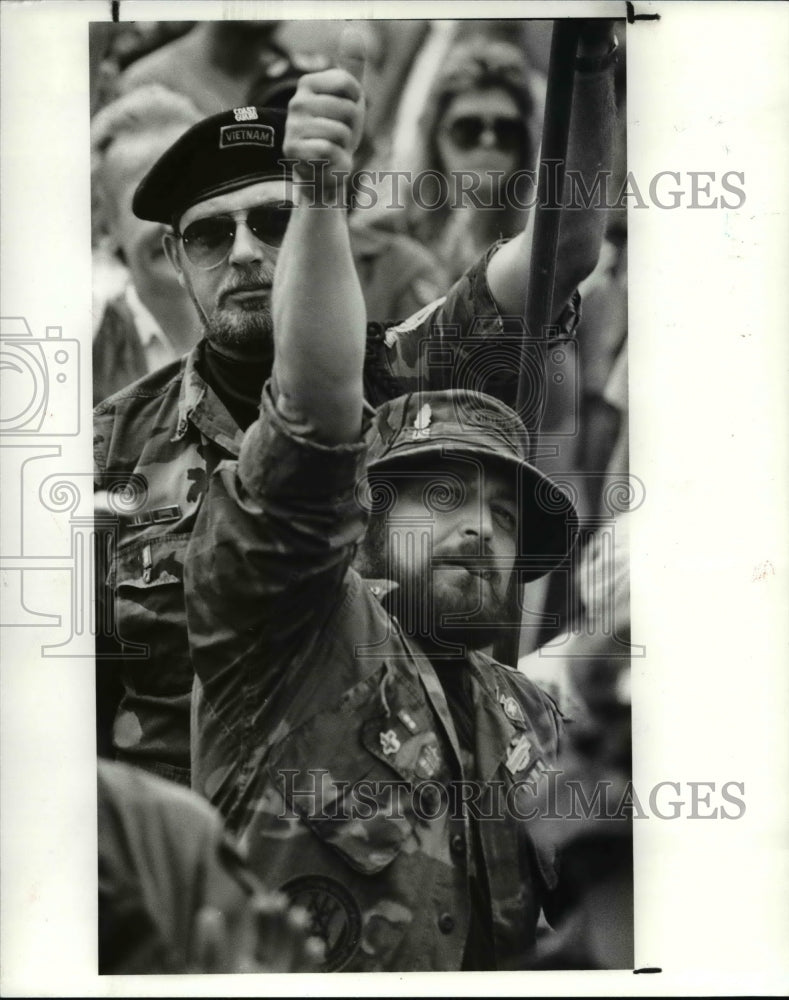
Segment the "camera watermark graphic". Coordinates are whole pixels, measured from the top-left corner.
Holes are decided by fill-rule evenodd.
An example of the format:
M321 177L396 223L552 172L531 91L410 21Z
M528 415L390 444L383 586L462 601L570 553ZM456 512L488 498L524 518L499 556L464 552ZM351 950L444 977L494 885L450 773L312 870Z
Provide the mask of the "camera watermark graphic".
M146 516L147 485L143 477L126 471L104 477L103 490L95 495L92 474L62 472L58 439L79 433L79 341L64 336L61 327L46 327L44 336L35 336L23 316L2 319L0 347L2 354L2 422L0 438L7 478L4 493L5 517L12 526L0 563L5 586L2 625L61 628L65 634L41 647L44 656L93 656L97 639L111 638L112 657L146 658L148 646L125 639L116 621L116 601L94 601L94 595L111 587L122 525L134 516ZM451 326L433 330L417 347L437 384L453 384L473 395L506 394L506 385L518 380L524 339L538 352L556 353L554 374L569 391L573 412L571 431L578 428L579 375L575 339L557 335L555 326L532 339L525 336L522 319L496 319L503 326L515 324L520 332L490 336L490 318L476 318L467 337ZM423 476L424 510L399 526L397 561L414 560L419 555L425 571L413 577L412 605L419 609L416 635L434 639L447 656L463 655L465 646L458 631L440 637L435 633L431 558L435 517L461 503L467 483L437 468ZM634 476L604 477L602 515L583 529L610 539L593 571L602 586L587 588L602 595L615 576L614 543L617 516L642 504L645 494L643 484ZM441 624L482 631L503 627L541 627L546 615L523 599L492 614L481 599L478 604L445 614ZM385 478L359 482L357 501L368 510L371 522L392 514L402 481L393 471ZM554 476L555 485L537 491L532 500L545 511L576 500L588 472ZM60 614L34 604L35 581L53 572L68 576L69 607ZM470 568L479 581L480 595L487 586L500 587L505 569L493 552L459 553L455 563ZM603 597L583 625L590 633L619 634L612 603ZM485 462L462 455L462 433L458 451L448 446L444 458L464 464L464 475L481 484L486 480ZM520 577L542 569L541 559L521 545L512 568ZM61 524L55 545L47 549L39 528L42 511ZM533 408L526 416L536 420L544 403L539 365L535 360ZM473 436L479 429L475 410L456 412L458 424ZM541 656L564 655L561 638L544 646ZM643 655L644 650L621 639L621 655ZM554 571L566 576L567 595L574 600L569 566ZM393 566L385 563L378 577L397 579ZM522 508L525 485L518 480L515 505ZM376 646L357 650L359 656L377 655Z
M489 395L508 401L527 429L540 426L551 393L560 390L566 418L560 430L547 436L552 444L556 438L575 437L579 432L581 388L577 340L572 333L566 333L558 323L546 324L541 330L529 331L523 316L474 316L468 329L463 331L458 325L433 323L429 336L421 339L416 352L433 388L451 388L468 393ZM390 341L408 332L407 322L393 327L387 334ZM515 408L519 378L526 387L523 406ZM457 416L466 426L474 414L464 414L458 404ZM548 450L544 441L541 453L555 453L555 448Z
M63 438L75 438L80 432L80 342L64 336L60 326L46 326L44 336L35 336L24 316L0 318L0 446L3 462L4 543L0 563L3 586L1 626L56 629L60 634L40 647L44 657L93 657L96 637L106 628L113 634L114 623L97 621L94 600L96 566L103 566L93 553L115 549L119 520L129 507L129 491L137 492L132 503L144 502L145 491L137 476L125 474L109 487L103 510L94 512L93 475L81 472L68 472L62 469ZM66 578L66 602L43 596L42 582ZM52 600L44 611L38 602Z
M100 496L95 494L93 473L63 471L61 440L80 434L80 343L64 336L60 326L47 326L43 337L34 335L25 317L3 317L0 321L0 445L3 461L4 544L0 562L3 590L1 626L56 629L60 634L40 647L44 657L94 657L97 639L112 638L123 658L148 656L148 646L125 641L118 633L113 603L96 603L97 582L108 578L117 551L121 522L146 507L148 486L141 475L127 472L106 476ZM67 600L41 608L44 581L66 577Z
M64 439L77 437L80 430L80 346L78 340L64 337L61 326L46 326L43 337L34 334L24 316L0 317L0 447L2 451L4 539L0 565L3 586L2 625L6 627L59 627L65 617L85 619L81 600L64 616L35 606L36 582L54 573L69 573L72 593L86 593L83 583L86 570L80 528L72 525L57 533L58 552L49 533L41 531L41 509L57 512L60 487L53 487L52 467L62 453Z
M43 338L34 337L26 320L21 316L0 319L0 373L3 389L0 399L0 435L74 436L79 433L79 341L62 337L62 327L48 326Z

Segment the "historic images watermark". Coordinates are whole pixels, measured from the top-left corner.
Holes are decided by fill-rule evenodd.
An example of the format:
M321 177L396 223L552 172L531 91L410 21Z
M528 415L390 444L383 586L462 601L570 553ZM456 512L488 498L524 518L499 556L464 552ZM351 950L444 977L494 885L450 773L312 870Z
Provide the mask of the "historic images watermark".
M536 207L567 210L649 209L674 210L679 208L734 210L742 208L746 200L745 171L685 170L661 170L648 177L637 177L632 171L618 177L611 171L599 171L589 184L581 171L569 169L565 173L562 199L543 197L540 192L562 190L560 180L561 161L547 160L541 162L539 169L523 169L512 172L459 170L446 172L429 169L415 172L408 170L385 170L333 171L337 183L330 186L318 182L327 166L326 161L312 161L312 176L293 175L302 199L307 197L312 205L360 210L383 209L405 210L409 199L422 210L433 211L470 207L475 209L528 211ZM539 187L540 171L552 174L552 183ZM284 172L292 169L295 160L280 160Z
M447 818L454 820L498 821L509 817L522 821L543 820L598 821L644 819L741 819L746 813L744 781L661 781L639 792L632 781L584 780L537 763L525 777L508 783L501 780L480 781L427 778L411 781L400 778L378 780L364 779L353 782L331 778L327 769L280 769L278 773L286 807L278 818L287 820L299 815L313 822L333 821L338 822L381 820L405 821L410 816L427 823Z

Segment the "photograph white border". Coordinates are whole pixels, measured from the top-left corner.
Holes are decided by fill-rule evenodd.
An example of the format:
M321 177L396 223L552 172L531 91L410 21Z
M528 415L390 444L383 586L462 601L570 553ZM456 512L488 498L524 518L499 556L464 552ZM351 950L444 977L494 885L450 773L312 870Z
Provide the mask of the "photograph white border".
M685 202L675 210L629 207L629 336L631 469L646 485L646 502L632 516L632 637L648 654L633 662L634 782L639 793L662 781L691 782L744 782L746 810L741 820L635 820L636 967L660 967L659 975L612 972L329 976L101 977L96 976L96 867L93 666L90 657L42 658L46 628L3 628L0 720L2 847L2 992L4 996L263 995L597 995L785 993L789 982L789 760L785 721L789 715L787 580L789 569L786 424L789 353L787 329L789 108L789 9L782 3L635 3L636 14L660 14L660 19L628 26L628 167L642 189L660 170L680 171ZM88 84L88 22L110 18L110 3L85 0L4 1L0 6L2 189L2 317L25 317L35 339L53 325L80 342L79 435L45 438L65 476L90 476L90 367L91 295ZM122 0L120 18L141 20L270 17L475 17L625 16L623 3L420 3L165 3ZM19 477L18 451L2 446L3 556L22 558L15 515L21 511L36 533L24 555L36 560L24 602L37 613L69 614L69 583L63 571L48 571L47 554L69 548L58 521ZM689 171L743 172L746 200L739 209L688 208ZM2 579L6 599L13 569Z

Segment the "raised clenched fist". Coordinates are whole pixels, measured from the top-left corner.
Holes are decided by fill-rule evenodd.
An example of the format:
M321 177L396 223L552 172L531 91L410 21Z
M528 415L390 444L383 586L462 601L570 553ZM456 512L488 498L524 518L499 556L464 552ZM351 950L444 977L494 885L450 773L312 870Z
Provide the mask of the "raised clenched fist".
M297 177L314 184L317 192L333 192L353 168L353 157L361 138L364 123L365 105L363 82L365 59L363 40L353 29L346 29L340 39L337 67L301 76L295 96L289 101L284 144L285 157L297 161L294 166Z

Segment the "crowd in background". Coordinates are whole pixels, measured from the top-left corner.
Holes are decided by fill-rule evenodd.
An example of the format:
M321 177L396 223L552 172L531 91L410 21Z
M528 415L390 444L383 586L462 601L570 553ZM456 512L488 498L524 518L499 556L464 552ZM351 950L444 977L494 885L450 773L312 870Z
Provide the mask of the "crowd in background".
M372 209L358 204L351 217L352 247L370 318L386 322L402 319L441 295L492 242L523 230L527 213L502 196L508 176L538 164L552 22L379 20L355 22L365 38L368 55L366 134L357 154L356 170L443 174L448 180L465 170L484 178L476 194L428 211L408 184L397 208L383 195ZM94 403L188 351L200 336L193 305L162 251L163 224L138 220L131 211L131 195L149 168L180 134L211 113L252 104L285 107L301 74L330 64L342 23L330 21L94 23L91 38L91 115L94 285L93 358ZM526 603L535 612L521 642L521 668L540 681L569 713L575 697L589 702L589 686L604 691L590 727L569 751L583 764L594 745L597 763L625 774L629 771L629 715L621 675L627 663L620 640L629 637L625 528L606 504L610 478L627 476L627 213L612 210L597 270L582 285L583 307L572 393L558 394L546 412L544 469L572 484L587 540L568 593L567 575L550 575L527 590ZM182 866L197 871L210 856L219 874L200 896L201 931L173 917L166 937L183 945L177 955L156 956L139 916L153 911L165 896L161 886L108 908L117 924L102 929L109 942L136 941L132 952L107 948L107 971L142 971L144 967L249 970L271 967L266 956L228 954L227 930L212 925L214 898L232 890L234 911L257 892L237 876L234 857L208 819L192 819L194 831L206 826L204 842ZM616 540L616 571L598 578L597 589L617 586L617 632L595 646L583 628L605 599L588 586L589 569L600 547L601 529ZM161 790L136 778L137 812L164 828L181 823L179 809L162 808ZM617 82L619 125L615 155L616 172L625 174L624 36L621 32ZM296 940L301 930L286 923L280 903L265 909L269 939ZM142 866L140 858L120 856L106 820L104 862L113 870ZM120 808L123 785L105 775L99 785L106 815ZM618 961L616 953L574 957L571 947L560 962L592 960L602 968ZM310 968L310 952L292 944L288 967ZM613 892L627 892L627 880L614 865ZM548 640L559 652L546 659L538 650ZM591 863L579 850L580 871ZM479 199L499 207L479 208Z
M366 133L354 166L359 170L443 174L478 173L484 185L474 195L440 199L435 211L423 208L408 183L398 184L394 204L391 184L368 206L362 199L353 214L354 250L371 320L399 321L438 296L496 239L510 237L524 228L524 211L500 195L509 174L536 166L541 134L551 21L356 21L368 49ZM93 26L92 150L94 222L94 402L188 349L198 334L192 308L160 249L162 226L133 218L130 197L146 170L179 134L207 114L246 104L286 107L300 74L329 65L343 21L219 22L139 22ZM548 407L542 431L556 441L559 455L546 461L546 471L626 471L627 211L610 209L606 238L597 270L583 283L583 322L578 334L577 394ZM616 73L618 122L613 192L625 172L625 65L623 36ZM592 517L600 512L602 482L593 478L578 483L582 513ZM126 338L119 358L119 330L132 322L141 336Z

